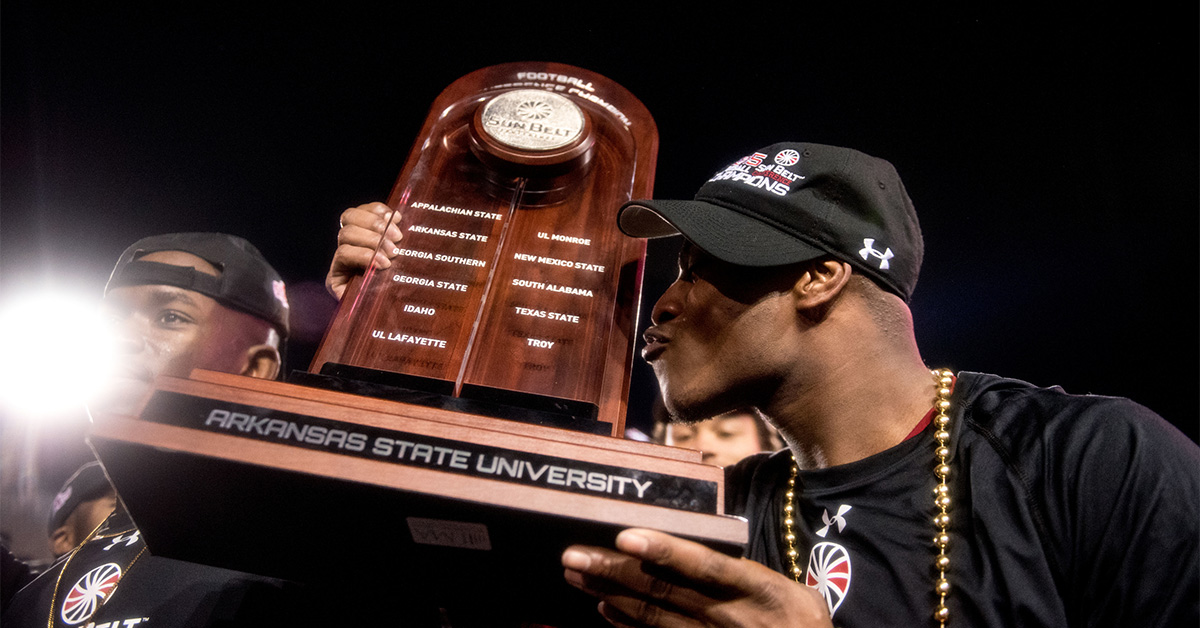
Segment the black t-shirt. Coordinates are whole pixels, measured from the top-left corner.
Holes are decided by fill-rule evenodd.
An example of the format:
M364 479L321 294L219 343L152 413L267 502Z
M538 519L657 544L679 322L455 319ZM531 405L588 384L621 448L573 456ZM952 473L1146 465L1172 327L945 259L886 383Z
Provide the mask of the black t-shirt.
M15 592L26 585L35 575L31 570L29 566L15 557L6 546L0 544L0 614L7 608L8 604Z
M181 628L185 627L326 628L337 626L400 626L406 628L426 628L444 625L441 611L432 604L415 604L410 600L400 601L394 583L385 576L393 570L364 555L362 568L331 581L301 584L151 555L128 514L120 507L78 551L61 556L49 569L17 592L0 618L2 628L44 628L48 626L76 628Z
M118 509L103 525L94 537L75 551L64 555L47 570L17 593L2 618L4 628L60 626L105 628L215 626L287 626L308 616L298 589L286 582L150 555L140 534L123 509Z
M1195 626L1200 624L1200 564L1197 559L1200 540L1200 448L1152 412L1126 399L1071 395L989 375L962 373L952 396L950 568L950 624L976 626ZM931 428L893 448L855 463L798 474L799 563L809 584L817 588L831 606L835 626L929 626L938 599L934 591L934 441ZM787 574L782 536L783 497L792 459L786 451L755 456L727 470L727 511L750 519L748 557Z

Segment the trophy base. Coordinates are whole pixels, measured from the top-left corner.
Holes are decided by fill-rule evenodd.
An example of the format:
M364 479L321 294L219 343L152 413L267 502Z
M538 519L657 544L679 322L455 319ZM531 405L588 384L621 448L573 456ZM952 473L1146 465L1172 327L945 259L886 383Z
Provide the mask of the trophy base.
M730 555L739 555L748 535L745 520L721 515L720 469L689 460L694 452L537 426L513 426L507 421L234 376L196 373L204 381L161 378L138 418L99 416L89 439L150 549L156 555L285 579L327 590L376 597L347 603L387 603L401 619L421 609L444 609L456 626L530 622L558 626L602 625L594 600L564 583L559 556L567 546L578 543L611 547L618 532L628 527L651 527L700 542ZM410 454L429 444L418 464L380 455L383 443L407 442ZM524 483L496 472L496 460L525 461L512 467L536 472L540 482ZM569 479L577 471L596 483L571 486ZM596 474L632 480L604 485ZM666 487L656 505L649 503L657 486ZM362 441L364 451L347 452L347 446Z

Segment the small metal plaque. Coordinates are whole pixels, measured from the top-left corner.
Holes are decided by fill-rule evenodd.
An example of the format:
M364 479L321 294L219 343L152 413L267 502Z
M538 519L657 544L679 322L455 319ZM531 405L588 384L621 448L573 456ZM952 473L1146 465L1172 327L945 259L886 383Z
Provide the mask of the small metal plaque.
M584 118L582 110L568 98L554 93L540 90L513 90L494 97L484 105L481 117L483 129L491 138L509 147L529 151L553 150L567 145L576 140L584 130Z
M473 523L414 517L406 518L414 542L420 544L489 551L492 549L487 526L479 523Z

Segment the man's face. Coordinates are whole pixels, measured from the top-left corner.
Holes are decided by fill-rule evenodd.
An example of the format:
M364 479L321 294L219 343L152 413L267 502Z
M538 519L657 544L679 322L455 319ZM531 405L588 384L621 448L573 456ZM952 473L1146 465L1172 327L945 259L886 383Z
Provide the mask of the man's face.
M93 499L82 502L69 514L64 524L52 532L49 539L51 551L56 557L65 554L78 545L116 509L117 503L116 493L110 488L102 495Z
M193 291L165 285L139 285L114 288L104 298L104 309L117 327L119 359L118 371L111 386L102 399L92 404L93 409L129 413L149 390L155 376L165 375L186 377L196 367L229 372L238 372L244 359L244 348L232 347L225 340L238 328L236 318L244 315L224 307L211 298ZM208 274L219 275L219 270L195 255L178 251L165 251L145 255L139 260L189 267Z
M685 421L697 421L739 408L757 406L762 392L772 384L772 374L784 365L781 334L790 329L796 315L788 295L796 277L787 269L755 269L728 264L687 243L679 255L680 275L657 302L652 315L653 326L646 331L647 345L642 354L654 367L668 412L675 418Z

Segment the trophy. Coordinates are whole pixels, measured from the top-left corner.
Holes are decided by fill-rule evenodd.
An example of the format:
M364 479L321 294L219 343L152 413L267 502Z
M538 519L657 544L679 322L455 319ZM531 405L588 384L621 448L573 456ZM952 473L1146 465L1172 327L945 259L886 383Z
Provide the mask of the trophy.
M555 63L512 63L481 69L457 80L436 99L388 200L404 233L388 270L372 270L351 283L307 374L293 374L285 384L197 370L187 379L161 377L137 417L111 417L95 425L90 439L152 553L322 586L338 582L351 588L364 563L390 565L388 588L407 602L443 608L456 624L526 622L563 626L600 624L594 601L564 583L558 556L571 543L611 545L618 531L630 527L655 527L737 556L746 541L746 522L723 514L722 470L700 463L699 452L627 440L623 436L646 244L615 229L615 213L625 200L650 196L658 133L647 109L625 89L596 73ZM376 530L389 530L385 544L371 543Z

